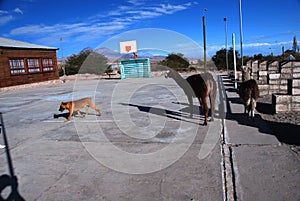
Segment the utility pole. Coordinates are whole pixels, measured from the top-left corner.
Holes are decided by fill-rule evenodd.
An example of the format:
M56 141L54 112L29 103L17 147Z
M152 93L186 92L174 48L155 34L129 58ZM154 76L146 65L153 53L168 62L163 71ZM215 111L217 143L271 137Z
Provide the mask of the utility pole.
M203 35L204 51L204 68L205 72L207 70L206 67L206 22L205 13L203 12L207 11L206 7L203 11L202 21L203 25Z
M224 18L225 32L225 44L226 58L226 63L227 75L229 73L228 70L228 49L227 51L228 47L228 41L227 37L228 39L227 34L227 18Z
M242 23L242 4L241 0L239 0L239 7L240 23L240 43L241 59L241 67L243 67L243 38Z

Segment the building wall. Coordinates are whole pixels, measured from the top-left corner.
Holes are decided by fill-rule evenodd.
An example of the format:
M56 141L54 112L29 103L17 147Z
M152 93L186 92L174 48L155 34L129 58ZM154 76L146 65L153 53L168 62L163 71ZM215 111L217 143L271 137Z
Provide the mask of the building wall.
M53 50L39 49L18 49L0 48L0 87L14 86L17 85L46 81L50 80L59 79L56 54L56 50L52 49ZM23 61L24 65L24 69L20 70L17 70L10 67L12 62L18 60ZM32 63L32 61L36 61L38 67L34 68L30 67L30 63ZM48 64L52 61L52 64Z

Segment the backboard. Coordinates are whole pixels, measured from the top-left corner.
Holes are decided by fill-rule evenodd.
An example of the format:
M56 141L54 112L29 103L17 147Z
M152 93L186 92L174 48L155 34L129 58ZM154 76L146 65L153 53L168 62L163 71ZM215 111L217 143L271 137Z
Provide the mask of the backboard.
M125 54L137 52L137 42L136 40L132 40L130 41L126 41L120 42L120 52L121 54Z

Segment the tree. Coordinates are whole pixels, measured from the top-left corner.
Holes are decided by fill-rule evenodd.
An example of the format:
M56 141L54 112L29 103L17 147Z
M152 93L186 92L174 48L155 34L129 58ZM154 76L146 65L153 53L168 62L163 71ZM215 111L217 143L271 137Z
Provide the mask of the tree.
M190 66L189 62L183 57L184 55L180 53L175 54L173 53L171 54L169 54L163 61L159 62L159 64L165 66L175 69L175 70L186 69Z
M108 64L108 59L104 56L94 51L93 51L89 53L89 54L83 62L79 72L77 73L81 74L85 73L96 74L104 74L107 69L109 65Z
M65 65L66 75L80 74L84 73L99 74L104 73L108 66L107 62L108 62L107 58L104 56L96 52L90 48L85 48L78 54L74 54L68 57L66 62Z
M225 69L226 69L226 50L227 49L223 48L216 52L216 53L212 58L213 61L218 70ZM230 48L228 51L228 67L229 69L233 69L234 68L233 53L233 48ZM238 52L236 51L235 50L236 56L237 66L240 66L241 61L240 61Z
M258 54L256 56L256 53L253 57L253 60L261 60L259 61L264 60L264 56L260 53Z

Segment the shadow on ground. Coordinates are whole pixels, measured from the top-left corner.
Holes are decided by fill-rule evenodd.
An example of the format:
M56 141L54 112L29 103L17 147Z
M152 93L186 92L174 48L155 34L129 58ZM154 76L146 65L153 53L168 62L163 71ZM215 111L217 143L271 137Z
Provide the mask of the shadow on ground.
M260 114L256 114L254 119L251 119L247 114L241 113L232 113L230 106L229 101L236 104L242 104L242 101L238 98L227 98L227 110L226 119L231 120L236 120L239 124L258 128L259 132L266 134L273 135L281 142L287 144L300 146L300 126L294 124L271 121L265 120L262 118ZM259 113L263 114L274 115L272 104L258 102L256 108ZM230 80L224 81L224 87L233 86ZM235 89L227 88L226 91L235 92ZM269 127L267 129L264 125L266 122ZM221 76L221 78L223 77L225 76Z
M195 106L194 105L193 112L194 117L190 117L189 112L190 110L185 108L179 111L174 111L160 108L148 106L139 105L131 103L127 104L128 103L121 103L121 105L126 106L135 107L139 109L139 111L153 114L161 116L165 116L168 118L175 120L188 122L194 124L198 124L202 122L196 123L191 119L199 118L194 115L196 114L200 115L199 114L199 112L197 114L197 110L199 111L199 107ZM205 119L200 117L201 121L203 119Z

